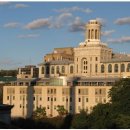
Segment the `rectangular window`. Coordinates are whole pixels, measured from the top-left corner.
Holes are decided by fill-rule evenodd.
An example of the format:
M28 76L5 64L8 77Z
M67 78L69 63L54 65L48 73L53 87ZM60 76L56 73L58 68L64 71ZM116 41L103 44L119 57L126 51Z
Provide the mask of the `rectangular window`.
M72 102L72 97L70 97L70 102Z
M88 98L86 98L86 102L88 102Z
M78 94L80 94L80 89L78 89Z
M42 97L40 97L40 102L42 99Z
M15 96L13 96L13 100L15 100Z
M48 104L47 109L49 109L49 105Z
M50 98L48 96L48 102Z
M20 108L22 108L22 105L20 103Z
M81 98L79 98L79 102L81 102Z
M56 101L56 97L55 96L54 101Z
M7 96L7 100L9 100L9 96Z
M35 97L33 97L34 102L35 101Z
M98 57L96 57L95 60L98 61Z

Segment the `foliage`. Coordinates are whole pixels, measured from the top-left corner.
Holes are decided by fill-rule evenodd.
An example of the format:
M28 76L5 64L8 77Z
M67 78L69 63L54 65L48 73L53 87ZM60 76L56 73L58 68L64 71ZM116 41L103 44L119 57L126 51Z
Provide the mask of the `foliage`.
M126 116L126 115L119 114L115 120L115 122L116 128L121 129L126 129L130 128L130 116Z
M46 115L46 108L44 107L42 108L38 108L33 112L32 117L34 119L39 120L45 117Z
M114 128L115 127L114 124L113 119L115 115L113 114L112 109L112 105L108 103L106 104L99 104L93 108L92 114L91 112L89 115L88 122L88 126L89 128L98 129Z
M85 110L81 110L79 114L74 115L72 122L72 124L71 128L77 129L81 129L89 127L87 125L87 118L88 116L86 111Z
M9 76L16 77L17 73L18 73L17 70L0 70L0 75L1 77L5 76Z
M110 91L109 95L110 95L113 108L114 108L114 112L118 113L116 114L120 113L124 114L128 115L126 114L130 115L130 79L126 78L128 79L122 79L119 81L115 83L115 84Z
M65 106L59 105L57 107L57 111L59 114L59 116L65 116L67 114L67 110L63 107Z

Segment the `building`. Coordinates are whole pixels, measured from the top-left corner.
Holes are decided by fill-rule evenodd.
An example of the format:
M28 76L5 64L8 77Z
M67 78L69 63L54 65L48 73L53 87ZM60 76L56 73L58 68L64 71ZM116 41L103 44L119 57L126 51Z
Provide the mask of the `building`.
M58 115L57 108L58 105L64 106L65 109L70 113L79 113L83 109L87 110L88 112L92 112L93 107L99 103L106 103L110 101L110 98L108 97L108 93L113 84L118 80L122 78L130 77L130 56L126 54L113 53L112 49L108 47L106 43L101 43L101 24L96 20L90 20L86 25L86 34L85 41L80 43L77 47L73 48L56 48L53 53L46 55L43 60L39 65L39 77L35 76L35 77L30 73L26 76L27 73L21 73L20 68L17 81L10 84L10 86L4 86L4 94L3 103L14 105L14 107L12 110L12 117L30 117L33 111L40 107L46 107L47 116L52 117Z

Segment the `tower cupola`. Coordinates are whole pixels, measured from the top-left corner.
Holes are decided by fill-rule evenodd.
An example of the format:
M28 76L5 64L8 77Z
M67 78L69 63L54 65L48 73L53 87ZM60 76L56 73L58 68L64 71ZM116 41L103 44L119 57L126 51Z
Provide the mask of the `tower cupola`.
M86 25L86 37L85 42L88 44L100 44L101 32L101 23L99 21L95 20L90 20Z

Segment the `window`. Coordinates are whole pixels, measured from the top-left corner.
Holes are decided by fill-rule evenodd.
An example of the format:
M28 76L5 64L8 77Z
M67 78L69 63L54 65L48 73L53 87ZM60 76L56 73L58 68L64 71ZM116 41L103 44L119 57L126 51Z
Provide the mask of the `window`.
M47 109L49 109L49 105L48 104Z
M35 101L35 97L33 97L34 102Z
M40 97L40 102L42 99L42 97Z
M22 108L22 105L20 103L20 108Z
M104 73L105 69L104 65L101 65L101 73Z
M9 96L7 96L7 100L9 100Z
M54 66L52 66L51 69L51 74L54 74Z
M44 73L44 67L42 67L41 72L43 75Z
M86 98L86 102L88 102L88 98Z
M98 57L95 57L95 60L98 61Z
M121 72L125 72L125 65L123 64L121 64Z
M57 66L56 69L56 73L59 74L59 66Z
M127 72L130 72L130 63L128 63L127 68Z
M72 102L72 97L70 97L70 102Z
M13 100L15 100L15 96L13 96Z
M95 30L95 39L97 39L97 30Z
M72 75L73 71L73 66L70 66L70 72Z
M98 66L99 65L95 64L95 71L97 74L98 70Z
M72 110L72 106L70 106L70 110Z
M62 73L65 73L65 66L62 66Z
M56 101L56 97L55 96L54 101Z
M115 64L114 67L114 72L118 72L118 64Z
M50 98L48 96L48 102Z
M81 98L79 98L79 102L81 102Z
M112 71L112 65L110 63L108 66L108 73L111 73Z
M80 94L80 89L78 89L78 94Z

